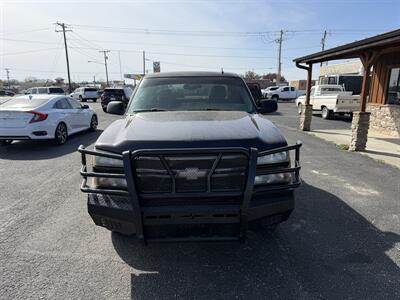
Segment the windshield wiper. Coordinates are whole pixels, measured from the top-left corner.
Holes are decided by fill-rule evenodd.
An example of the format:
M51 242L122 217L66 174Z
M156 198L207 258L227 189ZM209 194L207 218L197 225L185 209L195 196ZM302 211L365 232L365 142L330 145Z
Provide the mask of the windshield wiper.
M155 112L168 111L164 109L154 108L150 108L152 109L146 109L134 110L133 113L148 112Z

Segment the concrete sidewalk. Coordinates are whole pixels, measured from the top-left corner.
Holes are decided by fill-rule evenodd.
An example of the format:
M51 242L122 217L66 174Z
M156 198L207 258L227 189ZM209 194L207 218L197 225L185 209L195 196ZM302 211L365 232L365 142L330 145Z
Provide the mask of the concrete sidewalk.
M370 130L368 136L367 149L363 152L357 152L370 157L374 159L379 160L396 167L400 169L400 138L391 136L384 135ZM351 136L351 130L343 129L330 129L328 130L313 130L307 133L315 136L320 138L334 143L344 148L350 144Z

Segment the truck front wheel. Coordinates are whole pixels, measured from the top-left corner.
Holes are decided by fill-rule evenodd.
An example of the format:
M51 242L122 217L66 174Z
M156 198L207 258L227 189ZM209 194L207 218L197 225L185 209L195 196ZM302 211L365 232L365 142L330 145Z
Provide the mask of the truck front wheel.
M326 107L324 107L326 106L322 107L322 118L325 119L331 119L332 117L333 112Z

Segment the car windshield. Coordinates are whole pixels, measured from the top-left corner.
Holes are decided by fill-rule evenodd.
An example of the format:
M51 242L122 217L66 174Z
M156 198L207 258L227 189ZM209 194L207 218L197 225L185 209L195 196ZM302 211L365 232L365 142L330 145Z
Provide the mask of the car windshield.
M145 79L140 85L133 98L128 109L128 113L147 111L165 110L170 111L205 110L219 110L242 111L250 112L254 110L253 102L249 93L242 79L231 77L204 77L183 77L151 78Z
M0 109L4 110L17 109L25 109L27 110L36 108L40 106L49 101L49 99L47 98L30 99L28 98L12 98L12 99L8 101L0 106Z
M276 90L280 87L269 87L268 89L271 91Z
M52 94L64 94L64 90L61 88L49 88L49 93Z

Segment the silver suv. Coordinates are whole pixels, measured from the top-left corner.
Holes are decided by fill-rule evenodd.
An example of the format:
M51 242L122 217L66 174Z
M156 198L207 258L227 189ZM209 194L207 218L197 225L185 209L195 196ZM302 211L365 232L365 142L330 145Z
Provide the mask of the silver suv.
M79 87L81 88L77 88L74 92L70 94L71 97L78 100L82 102L85 102L90 99L91 100L94 102L96 102L99 95L98 96L98 91L96 88L90 87Z

